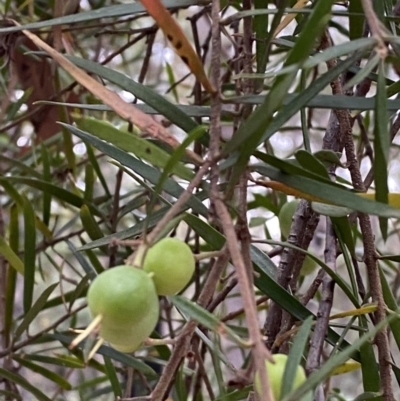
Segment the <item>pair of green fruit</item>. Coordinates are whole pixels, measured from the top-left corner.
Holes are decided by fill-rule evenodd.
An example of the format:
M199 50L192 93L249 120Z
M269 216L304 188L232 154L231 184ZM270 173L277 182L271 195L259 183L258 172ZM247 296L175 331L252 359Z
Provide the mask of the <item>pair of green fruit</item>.
M189 283L195 268L195 260L190 248L187 244L174 238L166 238L161 240L148 250L141 269L128 265L117 266L102 273L93 281L88 292L88 305L93 318L101 317L100 329L99 333L102 338L107 341L116 349L122 352L134 352L153 331L159 319L159 308L158 295L173 295L180 291Z

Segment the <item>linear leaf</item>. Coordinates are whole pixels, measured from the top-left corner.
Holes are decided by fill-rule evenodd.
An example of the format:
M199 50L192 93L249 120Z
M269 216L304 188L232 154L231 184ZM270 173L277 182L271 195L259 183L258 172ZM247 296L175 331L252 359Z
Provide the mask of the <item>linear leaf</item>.
M273 114L280 106L287 92L292 84L294 78L298 71L296 71L283 76L277 77L270 91L265 98L262 105L240 126L226 146L223 152L225 156L238 149L245 142L246 146L241 148L240 153L239 160L235 167L236 172L232 175L235 181L245 167L250 156L258 145L265 130L265 127L269 124ZM333 0L328 0L321 2L317 2L305 28L303 30L290 53L286 61L284 66L288 66L297 63L302 64L314 45L315 38L319 36L328 20L333 2Z
M24 265L22 261L18 256L11 248L4 239L4 238L0 236L0 252L14 269L22 275L24 274Z
M43 307L46 303L49 297L53 291L58 285L58 283L54 283L45 289L39 297L34 304L28 311L25 315L22 321L15 331L15 338L18 339L22 335L25 330L27 330L30 324L34 319L43 309Z
M381 384L380 380L379 369L376 359L373 346L371 342L367 341L361 346L360 351L360 356L362 375L364 391L374 391L378 392L381 388ZM367 320L365 316L360 316L359 321L360 326L365 328L367 332L369 328ZM377 401L382 401L382 397L378 397Z
M268 256L254 245L251 245L250 250L252 260L254 268L257 273L255 277L255 284L257 288L298 320L302 321L313 315L302 303L276 282L276 266ZM216 249L220 249L225 244L225 238L222 234L206 223L191 214L187 214L184 219L193 229L197 234ZM327 341L333 345L338 343L340 337L332 329L328 329ZM349 345L345 340L342 343L343 349ZM354 356L354 359L358 360L358 356Z
M390 145L390 136L388 128L388 116L386 108L386 102L387 98L386 89L384 78L384 63L382 60L379 65L377 89L377 98L375 114L374 131L374 148L375 152L373 164L374 174L374 179L376 191L376 201L388 204L388 179L387 168ZM379 222L382 235L384 240L386 240L387 236L388 223L386 218L380 217Z
M18 385L19 385L36 397L38 401L51 401L51 399L49 398L38 389L37 386L30 384L28 381L18 374L14 373L0 367L0 377L2 377L13 382Z
M6 177L0 180L7 183L15 183L24 184L42 191L47 192L57 198L61 201L68 203L74 206L80 208L85 202L97 216L100 214L97 208L92 204L87 202L81 197L56 185L40 180L18 176L9 176L11 177Z
M144 178L155 184L160 180L161 173L153 167L146 164L114 146L103 141L93 136L70 125L66 125L69 130L75 135L91 143L95 147L109 156L118 161L123 165L131 169ZM165 181L164 190L173 196L177 198L181 195L184 190L177 182L170 178ZM187 203L191 207L198 213L204 215L208 214L207 208L192 195Z
M324 200L328 203L333 203L339 206L344 206L354 210L368 214L380 216L388 218L393 217L400 218L400 209L381 203L368 200L336 184L322 182L306 177L290 175L286 174L275 168L270 166L253 166L253 169L261 174L295 189Z
M25 315L31 308L33 296L33 291L35 279L36 246L36 232L35 215L33 207L30 201L25 197L23 197L24 203L23 207L24 225L24 279L23 302Z
M301 326L301 327L294 339L288 355L288 360L291 363L287 363L284 372L281 388L281 399L287 395L292 391L296 376L298 367L301 363L302 358L305 346L307 345L308 339L310 335L313 323L313 319L311 316L305 320Z
M157 377L157 376L153 369L148 365L140 360L129 355L118 351L110 347L106 346L101 346L97 352L98 354L109 357L114 360L123 363L124 365L131 366L146 375L152 377ZM49 334L48 337L54 340L56 340L68 345L69 345L75 337L68 335L60 334ZM81 344L78 348L82 346Z
M398 309L398 305L383 270L380 266L378 266L382 285L382 291L385 303L390 310L394 311ZM400 319L396 319L390 322L390 327L398 350L400 350Z
M354 352L358 351L363 344L374 338L376 334L395 318L398 319L397 314L393 314L382 321L348 347L332 357L317 370L308 377L307 381L289 396L282 399L282 401L294 401L298 400L318 384L323 382L337 366L341 365L351 357L353 357Z
M21 357L14 355L13 359L23 366L32 371L39 374L45 378L56 383L60 387L65 390L71 390L72 388L71 384L64 378L53 371L43 367Z
M89 72L97 75L119 86L125 90L131 93L160 114L164 116L174 124L181 128L186 132L189 132L195 128L198 124L185 113L185 108L180 108L173 104L153 90L139 83L134 81L125 75L109 68L102 66L99 64L91 61L72 56L68 57L73 63ZM146 112L148 110L142 110Z
M110 381L113 391L115 398L122 397L122 390L116 372L116 370L110 358L106 356L103 356L105 366L107 373L108 378Z
M59 354L55 356L50 356L34 354L24 354L23 357L24 359L59 366L67 368L85 368L85 363L74 356L66 355Z
M134 14L141 13L145 11L144 7L138 3L114 5L98 9L65 16L27 24L20 26L5 28L0 28L0 33L16 32L24 29L29 30L34 30L42 28L47 28L51 26L63 25L67 25L75 23L97 20L104 18L120 17L128 15L130 16ZM198 4L198 0L164 0L163 3L165 7L170 8L179 7L179 8L192 6Z
M170 297L172 304L187 318L195 320L200 324L205 327L218 333L225 333L229 336L231 340L236 341L240 341L240 340L233 330L223 323L213 314L209 312L195 303L179 295L174 296Z
M133 153L139 158L147 161L154 166L164 168L170 159L170 155L165 151L150 141L143 138L134 133L130 133L121 129L116 128L108 122L92 118L80 117L74 119L78 128L110 143L122 150ZM181 162L177 162L172 171L172 172L180 177L190 181L193 177L193 172L182 164Z

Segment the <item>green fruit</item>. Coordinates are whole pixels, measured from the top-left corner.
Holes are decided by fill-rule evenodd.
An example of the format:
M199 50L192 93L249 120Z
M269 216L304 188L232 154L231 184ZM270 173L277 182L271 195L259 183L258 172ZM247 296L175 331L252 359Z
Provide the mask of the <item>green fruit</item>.
M153 281L145 271L127 265L122 265L108 270L102 273L94 280L89 289L87 298L90 311L94 318L101 314L100 336L105 340L111 343L115 348L125 352L133 352L149 336L156 326L159 316L159 307L158 298Z
M318 265L316 261L307 255L306 256L302 266L300 272L301 275L305 276L310 274L314 272Z
M288 359L287 355L283 354L274 354L273 356L275 363L274 365L272 362L266 361L266 368L270 386L274 397L276 401L279 401L281 398L281 390L283 377ZM292 392L293 391L306 381L306 376L303 367L299 365L297 368L296 374L292 388ZM255 376L255 387L258 394L262 395L259 373L257 372ZM307 401L312 399L310 392L299 401Z
M159 295L172 295L181 291L189 282L195 270L195 260L190 248L186 243L174 238L166 238L161 240L148 250L144 260L143 267L144 271L154 274L152 277L155 284L156 290Z
M286 239L289 236L292 223L292 219L295 212L300 201L298 200L294 200L284 204L281 208L278 217L281 231L281 235Z

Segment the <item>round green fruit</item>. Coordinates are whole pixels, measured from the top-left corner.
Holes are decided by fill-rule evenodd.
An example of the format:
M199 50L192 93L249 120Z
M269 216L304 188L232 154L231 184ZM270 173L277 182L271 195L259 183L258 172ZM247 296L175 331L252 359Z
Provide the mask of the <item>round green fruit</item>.
M141 342L151 334L157 323L159 316L159 305L158 298L153 281L145 271L126 265L122 265L108 270L100 274L93 282L89 288L87 299L90 311L94 318L101 314L100 333L101 337L112 344L115 348L129 352L137 349Z
M132 352L139 348L143 341L147 339L154 329L159 318L158 313L158 307L157 310L151 311L149 313L146 317L136 324L125 328L118 328L101 325L99 335L105 340L109 342L112 347L122 352Z
M301 275L305 276L310 274L314 272L318 265L316 261L307 255L306 256L302 266L300 272Z
M275 400L278 401L281 399L281 390L283 377L288 359L287 355L283 354L274 354L273 356L275 363L270 362L266 360L266 368L270 386ZM292 390L293 391L306 381L306 376L303 367L299 365L296 371L296 375L293 383ZM258 394L262 394L260 378L258 371L255 376L255 387ZM299 401L308 401L312 399L310 392Z
M164 238L157 243L148 250L143 263L143 271L153 274L152 278L155 284L156 290L159 295L173 295L181 291L189 282L195 270L195 260L190 248L186 243L174 238Z
M292 219L295 212L300 201L298 200L294 200L284 204L281 208L278 216L281 232L282 238L283 236L286 240L287 239L290 233L290 231L292 223Z

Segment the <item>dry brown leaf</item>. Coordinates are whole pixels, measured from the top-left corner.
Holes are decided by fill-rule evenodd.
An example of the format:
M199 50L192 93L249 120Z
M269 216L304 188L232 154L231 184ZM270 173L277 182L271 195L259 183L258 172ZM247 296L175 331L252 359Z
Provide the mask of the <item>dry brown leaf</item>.
M149 135L153 138L158 139L168 144L174 148L180 145L179 141L172 135L160 124L156 122L153 118L139 110L133 105L124 101L120 96L105 87L98 82L84 71L68 60L61 54L34 34L26 30L22 30L22 33L28 37L33 42L47 53L55 61L63 68L80 84L97 97L105 104L109 106L120 116L141 129L143 133ZM202 164L203 160L198 155L191 151L187 150L187 153L196 164ZM16 25L20 24L14 21Z

